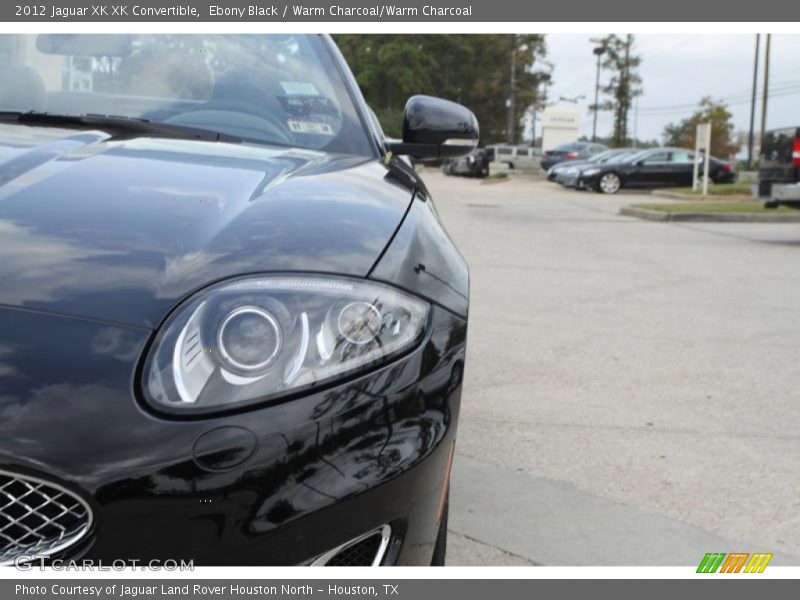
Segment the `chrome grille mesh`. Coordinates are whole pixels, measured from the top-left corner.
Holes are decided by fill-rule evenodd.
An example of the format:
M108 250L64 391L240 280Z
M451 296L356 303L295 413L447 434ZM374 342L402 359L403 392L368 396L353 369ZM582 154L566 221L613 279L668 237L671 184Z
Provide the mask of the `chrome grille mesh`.
M382 539L380 534L376 533L356 543L346 547L332 557L326 564L328 566L372 566L381 547Z
M387 552L392 530L388 524L351 540L327 552L310 563L311 566L380 566Z
M0 471L0 565L12 563L16 557L26 555L49 556L74 544L88 532L92 519L91 510L82 499L56 484L32 477Z

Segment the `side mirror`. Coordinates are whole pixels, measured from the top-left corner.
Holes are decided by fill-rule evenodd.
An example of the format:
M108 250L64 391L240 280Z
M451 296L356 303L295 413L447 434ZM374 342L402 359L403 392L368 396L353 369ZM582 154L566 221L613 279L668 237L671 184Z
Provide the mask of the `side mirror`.
M388 149L396 155L409 155L415 158L451 158L467 155L477 147L479 136L479 126L476 118L470 110L459 104L443 99L416 94L407 101L404 112L402 142L388 142Z

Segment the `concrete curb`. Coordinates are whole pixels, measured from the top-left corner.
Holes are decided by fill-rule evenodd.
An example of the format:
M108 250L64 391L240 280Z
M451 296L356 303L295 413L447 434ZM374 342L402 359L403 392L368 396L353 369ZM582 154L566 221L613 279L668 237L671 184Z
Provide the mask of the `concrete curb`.
M717 202L736 201L747 200L751 201L756 200L751 195L745 194L741 194L721 195L717 196L709 195L704 197L691 195L677 192L673 192L665 190L652 190L650 195L658 197L679 200L696 202L699 198L703 198Z
M757 213L717 213L667 212L628 206L620 209L620 215L660 222L720 222L743 223L800 223L800 211L796 214L783 214L777 213L773 215Z
M672 192L663 190L654 190L650 192L650 195L664 198L689 201L692 200L696 201L697 198L689 195L676 192Z

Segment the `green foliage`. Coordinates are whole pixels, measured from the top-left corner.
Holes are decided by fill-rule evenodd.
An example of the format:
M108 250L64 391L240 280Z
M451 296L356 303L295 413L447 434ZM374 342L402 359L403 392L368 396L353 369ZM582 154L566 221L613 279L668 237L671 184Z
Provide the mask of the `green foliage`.
M696 140L696 128L698 124L711 122L711 154L718 157L725 158L736 153L738 147L734 139L734 126L732 122L732 113L727 109L727 105L723 101L716 102L710 97L704 97L700 102L697 110L692 116L677 123L668 124L664 130L663 136L665 145L689 148L694 148Z
M343 34L334 37L352 70L367 101L375 111L387 135L391 137L400 137L402 110L407 98L415 94L429 94L462 103L474 111L480 123L482 144L504 140L507 120L506 100L510 97L510 66L513 52L516 56L516 100L514 121L519 131L521 118L532 105L543 106L544 100L537 92L543 74L534 72L536 60L546 55L544 35L461 35L455 34L425 35Z
M599 88L605 97L604 101L599 103L598 110L614 111L614 123L612 137L610 143L611 147L624 147L629 145L630 141L628 135L628 117L634 98L643 94L642 80L638 73L638 68L641 62L641 57L635 54L635 43L634 36L630 34L620 37L613 33L601 38L591 40L605 49L601 65L604 70L610 72L610 78L607 83Z

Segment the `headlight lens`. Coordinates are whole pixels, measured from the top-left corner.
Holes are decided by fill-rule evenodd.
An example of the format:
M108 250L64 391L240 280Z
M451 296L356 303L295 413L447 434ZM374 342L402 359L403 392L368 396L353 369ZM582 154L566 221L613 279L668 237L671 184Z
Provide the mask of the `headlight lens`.
M413 347L423 335L428 318L429 306L426 302L385 285L353 279L316 276L265 276L240 279L209 288L188 301L168 320L158 335L145 365L143 386L148 400L158 407L182 413L199 413L224 410L268 400L307 389L382 363Z
M582 171L581 174L583 176L592 176L597 174L600 173L601 169L597 167L593 167Z

